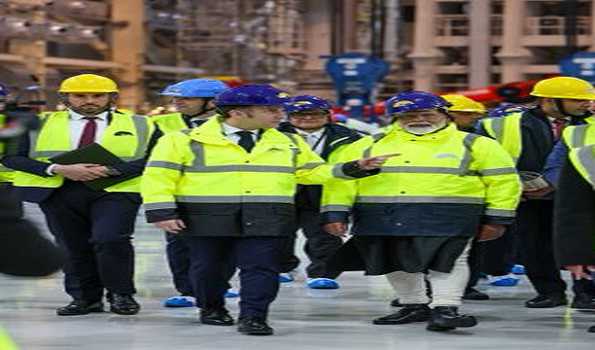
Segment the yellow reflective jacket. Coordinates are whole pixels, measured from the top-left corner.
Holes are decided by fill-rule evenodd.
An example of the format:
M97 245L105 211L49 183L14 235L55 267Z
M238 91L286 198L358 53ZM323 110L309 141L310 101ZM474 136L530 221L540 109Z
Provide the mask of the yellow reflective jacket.
M168 114L157 115L150 118L159 128L164 134L167 133L183 130L188 128L188 127L183 118L181 113L172 113Z
M12 170L5 167L1 164L0 165L0 183L7 182L12 182L12 181L14 177L14 173ZM6 142L0 142L0 158L1 158L5 155L6 149ZM4 127L4 126L6 122L6 116L2 114L0 114L0 128Z
M593 144L578 148L572 149L569 153L569 158L572 164L580 175L589 183L595 188L595 144Z
M18 350L17 346L12 340L8 334L4 329L0 328L0 350Z
M474 235L479 221L504 224L511 223L521 192L520 181L511 158L497 142L488 138L460 131L453 124L435 133L419 136L408 133L398 126L389 129L387 134L378 134L364 138L348 146L341 154L340 161L347 161L361 157L395 153L401 155L390 158L383 166L379 175L348 182L336 180L328 182L324 189L321 209L324 222L346 221L349 212L353 212L354 220L353 233L367 235L422 235L431 236L454 235Z
M595 144L595 132L593 132L595 129L595 117L591 116L591 117L585 119L586 124L578 125L572 125L565 128L563 132L562 138L566 146L571 149L574 148L579 148L591 144Z
M521 120L523 112L519 112L506 115L502 117L494 118L487 118L480 120L484 128L488 135L500 143L505 150L509 153L516 163L520 157L522 152L522 143Z
M265 130L252 151L248 153L241 147L227 139L222 132L221 121L216 116L199 127L183 132L169 133L160 138L152 153L142 178L141 193L146 210L177 208L177 203L293 203L296 184L321 184L335 176L343 176L340 163L334 167L324 164L323 160L299 137L270 129Z
M125 161L131 161L144 158L146 153L150 138L154 130L154 124L144 117L116 111L111 114L112 120L104 132L100 144L118 157ZM40 130L35 133L31 133L30 140L31 146L29 152L29 157L36 160L49 163L50 158L71 150L69 120L69 115L67 111L59 111L43 118ZM45 177L17 170L14 180L14 185L20 187L59 188L65 180L61 175L57 175ZM104 189L109 192L139 192L140 176L117 184Z

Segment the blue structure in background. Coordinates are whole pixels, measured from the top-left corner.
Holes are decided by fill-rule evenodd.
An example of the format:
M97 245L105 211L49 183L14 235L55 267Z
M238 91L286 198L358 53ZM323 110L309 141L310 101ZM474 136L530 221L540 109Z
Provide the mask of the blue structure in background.
M578 52L569 56L565 58L560 61L560 71L562 75L571 76L582 79L586 80L592 83L595 83L595 52L588 52L584 51L582 52Z
M337 103L349 110L350 117L354 117L360 119L364 118L364 110L365 106L370 106L373 103L372 96L377 83L381 81L389 72L390 64L383 59L360 53L346 53L338 56L327 56L326 70L331 77L334 83L338 98Z

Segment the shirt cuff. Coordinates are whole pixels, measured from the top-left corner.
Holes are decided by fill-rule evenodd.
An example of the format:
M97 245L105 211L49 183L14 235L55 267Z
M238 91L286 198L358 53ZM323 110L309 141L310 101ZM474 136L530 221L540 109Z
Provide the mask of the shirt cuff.
M45 171L47 175L51 176L55 176L56 175L53 171L58 164L52 164L48 166Z

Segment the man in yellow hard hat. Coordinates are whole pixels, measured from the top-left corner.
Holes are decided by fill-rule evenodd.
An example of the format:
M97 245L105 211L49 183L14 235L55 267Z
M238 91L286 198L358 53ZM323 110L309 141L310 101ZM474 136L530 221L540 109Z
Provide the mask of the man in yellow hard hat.
M463 95L453 94L442 95L442 97L452 105L448 109L448 113L452 118L458 129L462 131L473 132L475 128L477 121L483 117L484 117L487 111L483 104Z
M590 101L595 99L595 90L590 82L572 77L556 77L538 81L530 94L538 98L537 106L522 112L509 114L499 118L488 118L481 121L479 132L498 140L514 159L519 173L525 178L523 194L524 199L519 206L515 231L519 236L528 278L538 293L537 297L526 302L526 308L548 308L568 304L565 293L566 285L560 276L559 269L554 259L552 243L552 227L553 203L551 194L553 187L540 177L533 179L543 171L548 155L552 152L555 142L560 139L564 127L578 122L589 115Z
M21 190L22 197L26 201L38 203L44 213L50 229L67 250L69 262L80 285L80 292L70 304L57 310L59 316L79 315L103 311L103 295L106 290L111 312L127 315L136 314L141 308L132 296L135 292L133 280L134 266L134 255L131 241L135 220L140 203L138 176L142 173L146 162L145 157L158 136L152 123L148 118L116 109L115 104L118 94L118 87L112 79L92 74L81 74L64 80L60 85L59 94L67 110L44 116L39 130L24 137L17 155L4 157L3 164L17 171L13 184ZM121 159L121 163L105 166L81 159L80 163L65 165L52 163L51 158L92 144L97 143ZM99 190L86 186L85 181L115 177L115 183Z

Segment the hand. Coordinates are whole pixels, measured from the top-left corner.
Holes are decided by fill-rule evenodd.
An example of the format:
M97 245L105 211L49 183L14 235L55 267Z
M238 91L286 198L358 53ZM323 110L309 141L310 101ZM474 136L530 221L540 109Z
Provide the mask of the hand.
M77 164L67 165L61 165L57 164L52 170L53 173L61 175L70 180L75 181L89 181L104 177L108 177L107 176L102 168L106 168L96 164L82 163Z
M163 230L167 232L176 234L186 228L186 227L183 221L179 219L169 219L171 220L166 220L153 223L156 227Z
M586 270L595 271L595 265L567 265L566 264L565 269L571 272L575 279L585 279L592 280L592 277L586 271Z
M381 168L381 167L388 159L389 158L401 155L400 153L394 153L392 154L388 154L380 156L365 158L358 160L357 163L360 169L367 170L372 170Z
M335 222L333 223L329 223L322 226L324 230L332 235L342 237L340 236L345 236L347 231L347 224L345 223L339 222Z
M535 190L523 190L523 196L529 199L534 199L541 198L553 192L554 188L550 186L544 188Z
M480 228L477 240L480 242L494 240L502 237L505 232L506 227L504 225L494 224L483 224Z

